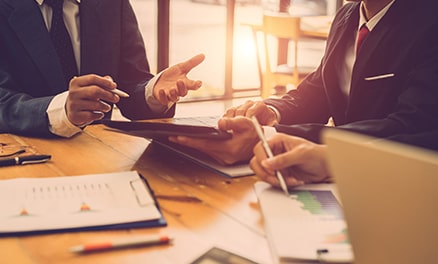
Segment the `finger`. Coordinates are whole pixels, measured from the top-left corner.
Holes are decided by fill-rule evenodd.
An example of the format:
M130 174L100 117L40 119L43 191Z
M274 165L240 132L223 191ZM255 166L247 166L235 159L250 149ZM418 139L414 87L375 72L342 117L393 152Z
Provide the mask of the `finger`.
M235 117L235 113L237 108L235 107L231 107L227 109L223 115L223 117Z
M175 102L176 102L179 100L178 91L176 89L172 89L169 91L168 100L168 101Z
M251 131L251 130L255 132L252 121L248 118L240 116L236 116L238 117L230 118L221 118L218 122L218 128L225 131L230 130L236 131L239 132Z
M91 85L93 86L80 87L69 89L69 93L72 99L77 101L81 100L88 101L95 101L93 102L102 101L106 101L110 103L117 103L120 99L121 98L117 95L112 93L107 90L95 85Z
M86 124L88 124L96 120L100 120L104 118L104 113L100 112L81 111L70 115L67 115L68 118L71 123L77 126L82 126Z
M169 103L168 99L164 90L160 90L158 94L158 96L157 100L163 105L167 105Z
M180 85L182 85L183 86L185 90L197 90L202 86L202 82L198 80L196 81L189 79L186 79L182 80L178 80L177 82L177 86ZM178 84L179 83L181 84Z
M70 101L68 105L68 110L73 113L78 112L82 112L86 111L91 112L101 112L105 113L110 111L112 107L108 104L102 101L81 100L79 101Z
M247 101L242 105L238 107L237 108L235 112L235 115L238 116L246 116L247 111L254 103L254 102L250 100L248 101Z
M250 166L253 171L259 176L263 176L265 177L269 175L275 175L275 171L270 171L265 169L262 165L262 163L265 158L262 158L255 156L250 160Z
M87 74L89 75L85 75L74 78L71 81L72 84L82 87L85 86L95 85L107 90L111 90L117 88L117 84L114 82L110 76L106 76L102 77L95 74Z
M261 125L272 125L276 119L276 116L274 112L263 102L259 101L260 102L254 102L253 105L248 108L245 116L249 117L256 116L258 120Z
M260 164L259 160L255 157L254 157L250 160L249 164L252 171L258 176L262 178L263 177L267 177L265 176L269 175Z
M101 119L104 117L104 113L109 111L111 109L110 105L103 102L87 101L68 101L66 107L66 111L68 119L70 120L72 124L79 126L89 123L95 120Z
M184 82L179 80L178 82L177 80L177 85L178 95L183 97L187 95L188 91L185 86Z
M254 146L253 151L254 155L257 159L261 161L267 159L267 154L261 142L260 141Z
M289 176L285 178L286 185L289 187L297 187L303 185L304 185L304 181L299 180L294 177Z
M289 150L290 151L285 151L283 147L284 152L276 155L272 158L268 159L263 162L263 164L267 169L275 171L276 170L280 170L284 169L288 167L295 166L301 164L303 158L300 151L295 149ZM275 147L271 147L271 149L275 149Z
M205 57L205 55L203 54L199 54L195 56L184 62L178 64L178 65L183 73L187 73L202 62L204 61Z
M246 115L244 116L251 117L254 115L258 116L263 112L266 107L266 105L262 102L253 102L252 105L249 106L246 112Z
M70 81L69 92L72 98L76 99L76 100L80 99L87 100L92 100L96 101L103 100L107 101L111 103L116 103L120 100L119 96L109 91L109 90L114 89L117 87L112 81L110 77L102 77L95 75L84 75L86 76L75 77Z

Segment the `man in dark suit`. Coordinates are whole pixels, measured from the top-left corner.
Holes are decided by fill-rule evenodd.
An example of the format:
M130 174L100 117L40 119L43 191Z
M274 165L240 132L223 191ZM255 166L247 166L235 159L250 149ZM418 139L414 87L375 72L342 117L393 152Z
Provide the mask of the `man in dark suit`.
M173 116L175 112L175 103L190 90L198 89L202 82L188 79L185 74L204 60L204 55L198 55L187 61L171 67L154 77L150 72L144 45L133 10L128 0L65 0L62 7L63 21L71 39L73 56L78 71L76 76L65 78L58 55L50 35L55 19L55 12L48 0L0 0L0 133L14 133L35 136L49 137L55 135L69 137L81 131L84 126L103 118L111 112L112 104L117 103L123 115L131 119L141 119ZM130 98L122 98L109 91L116 88L129 93Z
M267 99L261 102L249 101L240 106L228 109L224 118L219 121L219 128L233 131L233 139L221 142L204 141L185 137L172 137L171 141L199 149L221 162L230 164L239 161L247 161L252 155L252 148L259 140L248 117L255 115L262 125L274 126L276 131L304 138L316 143L320 143L320 134L331 118L336 129L344 129L377 137L403 141L416 145L427 145L431 137L420 137L408 136L438 130L438 17L436 13L438 2L431 0L412 1L408 0L364 0L350 2L341 7L334 19L329 35L325 53L318 68L298 85L297 89L290 91L280 99ZM362 42L360 48L356 47L359 29L364 23L370 32Z

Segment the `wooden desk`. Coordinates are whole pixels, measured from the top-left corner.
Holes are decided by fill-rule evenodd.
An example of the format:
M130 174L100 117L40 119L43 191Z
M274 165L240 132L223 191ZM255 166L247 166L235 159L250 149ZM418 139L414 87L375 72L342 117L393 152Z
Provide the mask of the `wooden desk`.
M0 168L0 179L20 177L50 177L113 172L129 170L137 170L146 178L157 196L159 204L168 223L168 227L86 232L74 232L21 237L0 238L1 263L78 263L82 264L111 263L188 263L213 246L217 246L228 249L261 263L271 263L272 259L264 233L261 214L257 206L257 200L252 188L253 183L257 180L254 176L234 179L226 178L196 165L158 147L144 139L119 134L104 130L101 125L87 127L85 132L71 139L41 139L24 137L7 134L0 134L0 142L29 146L29 152L52 154L52 161L42 164L5 167ZM79 244L116 239L131 234L165 234L175 237L173 245L163 245L97 253L86 255L76 255L67 251L69 247Z

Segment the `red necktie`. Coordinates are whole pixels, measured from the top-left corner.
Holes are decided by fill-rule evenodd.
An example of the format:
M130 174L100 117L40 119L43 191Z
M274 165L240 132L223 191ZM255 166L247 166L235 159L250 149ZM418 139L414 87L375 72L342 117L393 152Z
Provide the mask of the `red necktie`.
M365 24L363 24L360 29L358 35L357 43L356 48L356 54L358 54L361 46L362 42L370 32L368 28L367 28Z

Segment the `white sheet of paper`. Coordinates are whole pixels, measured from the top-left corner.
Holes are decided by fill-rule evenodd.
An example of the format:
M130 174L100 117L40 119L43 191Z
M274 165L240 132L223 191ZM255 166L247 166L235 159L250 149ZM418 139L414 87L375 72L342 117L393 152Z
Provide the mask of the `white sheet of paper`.
M297 260L309 261L318 259L317 250L327 250L330 254L327 253L320 257L327 261L334 259L339 263L351 262L352 257L351 246L348 239L347 228L342 212L342 208L338 203L336 190L334 184L324 184L306 185L289 190L291 194L288 198L280 189L271 187L270 185L264 182L256 182L255 189L263 216L265 229L270 246L277 262L282 263L296 263Z
M4 180L0 180L0 233L5 233L25 231L46 230L107 225L159 219L161 215L146 185L135 170L123 172L63 177L37 178L21 178Z

